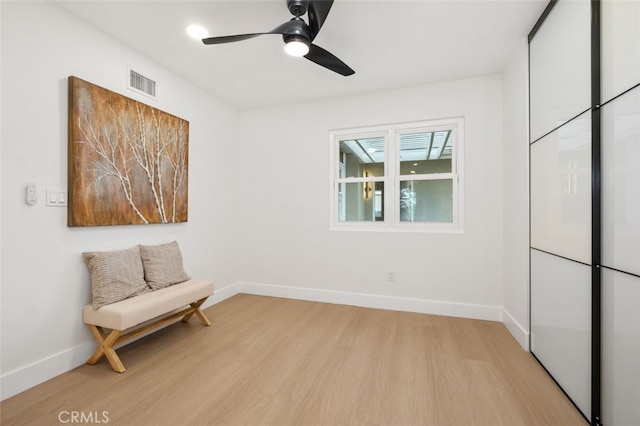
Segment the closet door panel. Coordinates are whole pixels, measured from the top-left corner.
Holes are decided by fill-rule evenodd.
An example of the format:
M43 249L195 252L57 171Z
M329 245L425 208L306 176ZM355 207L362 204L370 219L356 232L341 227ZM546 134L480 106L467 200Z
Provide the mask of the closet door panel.
M603 425L640 425L640 278L612 270L604 269L602 273L602 378L602 405Z
M602 263L608 267L640 275L640 86L628 92L605 105L601 109L602 121Z
M530 109L531 141L535 141L568 120L590 108L590 3L586 1L560 1L554 7L530 43Z
M591 267L532 249L531 254L531 351L540 361L585 415L590 416L591 340Z
M602 103L606 102L623 92L640 83L640 1L601 0L601 85Z
M555 254L585 263L591 264L591 121L589 111L531 145L531 246L537 249Z

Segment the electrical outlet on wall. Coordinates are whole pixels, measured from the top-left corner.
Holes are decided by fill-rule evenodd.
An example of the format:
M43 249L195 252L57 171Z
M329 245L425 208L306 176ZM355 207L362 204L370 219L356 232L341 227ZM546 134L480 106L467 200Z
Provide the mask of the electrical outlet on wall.
M396 273L393 271L388 271L387 274L387 282L391 283L395 283L396 281Z

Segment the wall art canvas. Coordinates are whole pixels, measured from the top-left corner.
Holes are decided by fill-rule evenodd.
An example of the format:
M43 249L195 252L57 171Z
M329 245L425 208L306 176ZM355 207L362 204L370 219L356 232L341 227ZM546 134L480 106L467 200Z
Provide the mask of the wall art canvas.
M68 80L69 85L68 166L68 226L91 226L187 222L188 213L188 144L189 122L127 97L72 76Z

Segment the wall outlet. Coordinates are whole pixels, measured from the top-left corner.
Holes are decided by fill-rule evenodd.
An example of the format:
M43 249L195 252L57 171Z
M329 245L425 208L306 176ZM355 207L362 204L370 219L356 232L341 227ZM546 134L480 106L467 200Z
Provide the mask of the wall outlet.
M396 281L396 275L394 271L388 271L387 274L387 282L391 283L395 283Z

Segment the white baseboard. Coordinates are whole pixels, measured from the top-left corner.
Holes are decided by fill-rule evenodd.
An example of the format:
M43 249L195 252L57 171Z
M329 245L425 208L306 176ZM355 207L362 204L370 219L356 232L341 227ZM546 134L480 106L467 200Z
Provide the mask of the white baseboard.
M57 376L85 363L95 349L95 342L86 342L43 359L32 363L9 372L0 377L0 400L6 399Z
M525 351L529 351L529 332L520 325L506 309L502 308L503 322L505 326L515 339L523 348Z
M339 304L381 309L430 314L457 317L495 321L502 321L502 307L459 303L422 299L337 291L265 284L258 283L242 282L239 288L240 293L260 295Z
M495 321L502 321L504 315L512 320L503 322L522 346L524 341L528 343L527 334L511 317L502 307L459 303L420 299L326 290L263 284L257 283L241 282L222 288L216 288L214 295L205 302L204 308L211 306L235 295L241 293L287 298L391 310ZM6 399L79 366L85 363L95 348L95 342L89 341L4 374L0 378L0 400ZM515 329L511 329L510 322Z

